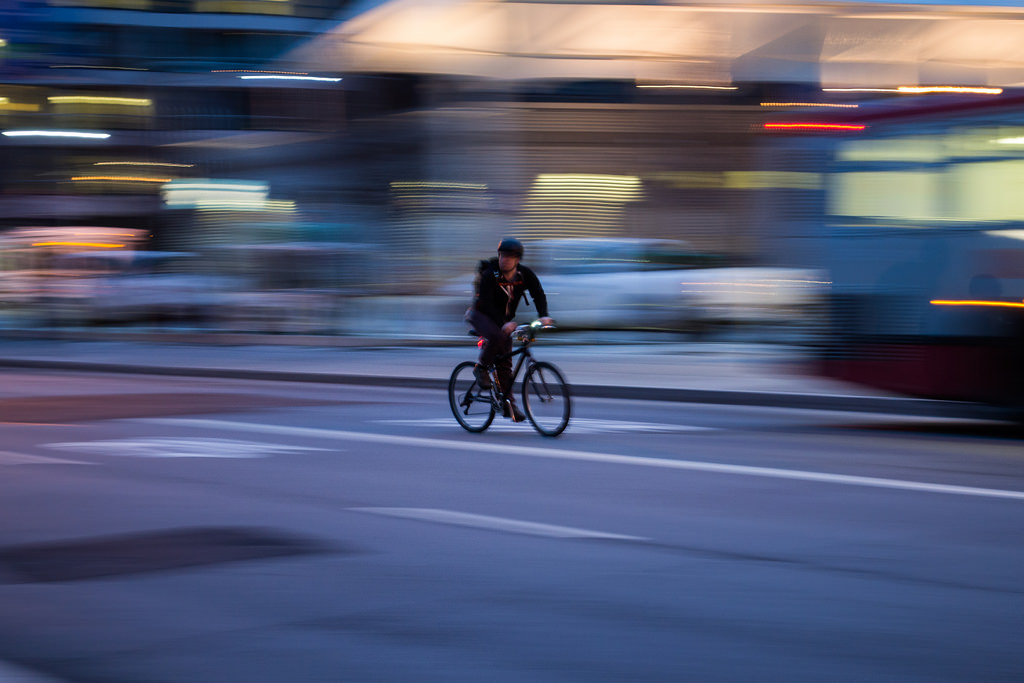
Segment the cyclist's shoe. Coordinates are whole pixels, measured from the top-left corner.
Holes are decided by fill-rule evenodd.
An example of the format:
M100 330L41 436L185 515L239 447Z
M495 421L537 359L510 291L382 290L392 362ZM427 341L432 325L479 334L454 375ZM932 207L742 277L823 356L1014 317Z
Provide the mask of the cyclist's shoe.
M486 390L490 390L492 384L490 376L484 367L478 364L474 369L473 373L481 389Z
M503 416L512 419L513 422L522 422L527 419L524 413L514 403L508 402L503 403Z

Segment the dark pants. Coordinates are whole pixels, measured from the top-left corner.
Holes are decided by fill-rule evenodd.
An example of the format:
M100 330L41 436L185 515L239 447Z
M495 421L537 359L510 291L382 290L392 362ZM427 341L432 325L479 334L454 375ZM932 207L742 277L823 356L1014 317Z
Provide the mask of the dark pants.
M485 341L480 349L478 363L485 367L495 362L497 356L511 352L512 348L512 338L501 330L501 327L492 320L480 312L474 309L469 309L466 314L465 319L470 326ZM510 357L497 362L497 371L499 387L505 394L509 394L512 374L512 361Z

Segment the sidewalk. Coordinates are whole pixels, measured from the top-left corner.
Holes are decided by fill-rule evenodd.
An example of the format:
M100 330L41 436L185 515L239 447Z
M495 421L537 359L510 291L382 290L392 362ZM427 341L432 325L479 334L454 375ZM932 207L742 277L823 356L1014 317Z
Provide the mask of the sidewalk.
M83 340L72 335L62 339L0 338L0 366L10 367L395 386L444 390L452 368L461 360L474 359L477 351L470 338L434 338L428 339L341 337L303 338L275 336L190 334L160 334L126 334L114 340ZM640 342L624 336L619 344L586 336L555 333L534 345L535 356L560 366L578 396L872 412L937 416L992 416L984 407L903 397L814 376L806 350L797 346L744 342Z

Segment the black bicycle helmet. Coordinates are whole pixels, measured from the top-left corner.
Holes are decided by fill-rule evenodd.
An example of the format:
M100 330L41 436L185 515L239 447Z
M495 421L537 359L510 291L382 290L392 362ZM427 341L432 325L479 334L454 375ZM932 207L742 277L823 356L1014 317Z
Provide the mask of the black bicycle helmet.
M522 258L524 250L522 243L518 240L510 237L506 237L501 240L497 248L497 252L505 252L512 253L521 258Z

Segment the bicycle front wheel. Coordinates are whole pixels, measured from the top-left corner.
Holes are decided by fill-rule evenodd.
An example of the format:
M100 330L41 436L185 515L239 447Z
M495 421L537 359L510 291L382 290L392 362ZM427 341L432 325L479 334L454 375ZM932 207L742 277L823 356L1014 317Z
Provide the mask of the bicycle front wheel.
M523 380L522 389L522 401L526 415L537 431L545 436L554 437L562 433L568 425L571 412L571 400L569 387L560 371L552 364L545 362L536 362L529 367Z
M475 362L465 361L456 366L451 375L448 387L449 402L453 415L463 428L472 433L482 432L489 427L495 416L495 407L491 399L491 392L482 388L474 375Z

